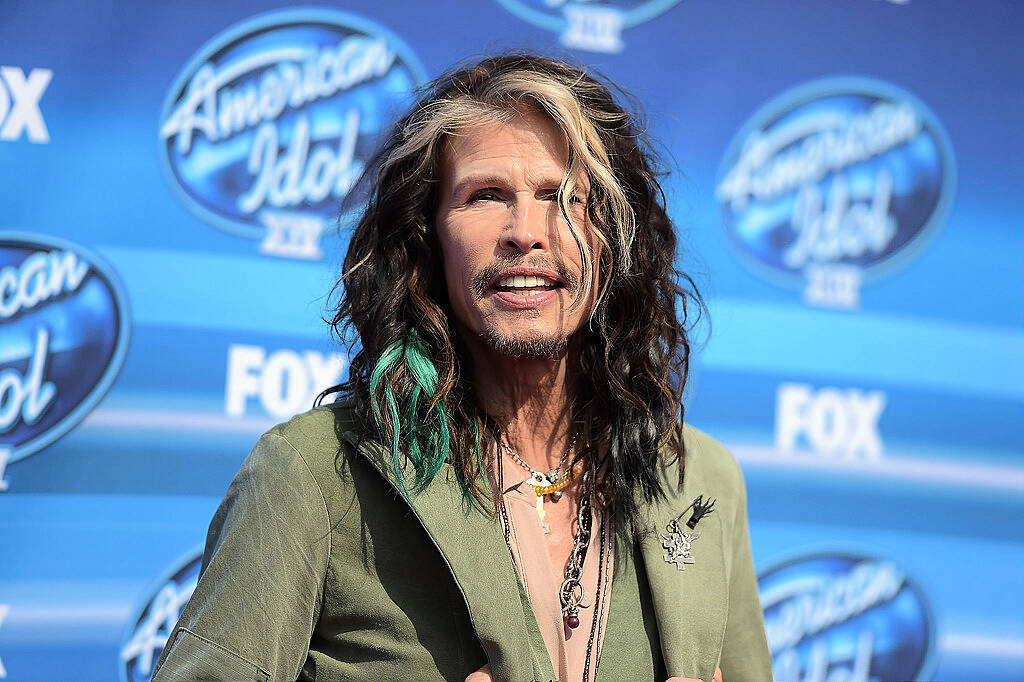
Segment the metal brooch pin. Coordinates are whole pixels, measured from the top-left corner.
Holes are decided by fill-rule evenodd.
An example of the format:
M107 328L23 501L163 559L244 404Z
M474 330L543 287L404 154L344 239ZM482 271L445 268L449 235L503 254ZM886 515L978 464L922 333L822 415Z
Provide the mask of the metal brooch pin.
M678 570L685 570L686 564L696 564L691 552L691 544L701 536L699 532L682 531L679 524L680 520L689 510L693 509L693 513L686 524L692 531L703 516L713 512L713 507L716 500L712 499L708 502L702 501L704 496L700 495L666 526L667 534L660 534L663 539L662 545L666 551L664 559L667 563L674 564Z

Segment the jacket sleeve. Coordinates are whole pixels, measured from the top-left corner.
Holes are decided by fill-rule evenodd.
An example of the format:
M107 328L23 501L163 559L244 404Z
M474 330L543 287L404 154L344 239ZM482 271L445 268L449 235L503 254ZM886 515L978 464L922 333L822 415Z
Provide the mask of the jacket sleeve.
M271 431L261 438L234 478L210 525L198 584L164 648L153 679L159 681L206 679L239 680L295 680L306 660L310 639L320 614L326 570L330 552L329 519L323 494L299 452L283 437Z
M727 550L731 552L731 564L727 622L720 663L724 682L772 682L772 661L766 639L763 616L752 558L747 517L746 491L742 476L737 467L739 478L739 503L736 508L731 541Z

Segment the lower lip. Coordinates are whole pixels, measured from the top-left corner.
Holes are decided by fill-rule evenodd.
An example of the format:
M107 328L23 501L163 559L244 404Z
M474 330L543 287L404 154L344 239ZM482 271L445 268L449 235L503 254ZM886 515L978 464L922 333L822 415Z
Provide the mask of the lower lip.
M554 289L530 295L520 295L512 292L500 291L495 291L495 297L508 307L521 310L538 308L555 300L557 296L558 289Z

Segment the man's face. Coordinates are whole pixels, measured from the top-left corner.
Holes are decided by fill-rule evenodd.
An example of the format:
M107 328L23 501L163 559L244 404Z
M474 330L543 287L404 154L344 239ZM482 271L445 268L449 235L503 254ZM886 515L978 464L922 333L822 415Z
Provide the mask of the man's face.
M557 194L566 166L567 152L563 134L553 122L537 113L523 113L508 123L481 124L450 138L442 155L438 210L435 223L443 255L445 275L450 304L460 326L485 340L491 348L503 354L518 357L548 357L557 355L589 316L594 296L593 282L589 299L572 305L581 291L581 260L579 250L558 205ZM586 220L587 178L580 178L570 205L572 220L593 246Z

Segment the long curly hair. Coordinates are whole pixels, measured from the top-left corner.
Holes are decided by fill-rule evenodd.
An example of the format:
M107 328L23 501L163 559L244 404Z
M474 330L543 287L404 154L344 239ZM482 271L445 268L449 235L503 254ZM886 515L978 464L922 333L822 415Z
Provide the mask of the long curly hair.
M468 506L478 503L486 510L497 496L487 486L485 437L497 429L495 420L481 409L472 382L471 358L459 338L446 291L440 246L433 228L442 151L448 137L479 123L506 120L526 109L546 115L564 132L569 158L557 203L572 232L584 264L580 282L588 283L596 267L596 300L575 358L581 387L570 410L583 446L574 457L585 457L601 504L613 504L634 528L640 520L638 499L648 503L664 494L659 462L662 451L684 458L682 397L689 369L692 324L705 308L691 278L675 268L677 242L659 183L660 165L635 117L616 103L611 88L580 67L526 53L491 57L441 76L427 86L410 112L398 121L363 176L366 206L350 240L342 275L332 293L341 292L328 320L337 336L350 344L351 365L348 380L323 392L352 403L368 437L380 442L392 456L395 475L407 494L424 489L447 462L453 467ZM589 178L588 225L602 248L591 250L586 237L570 217L568 199L581 172ZM407 462L415 469L413 481L402 475Z

